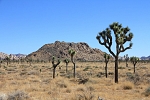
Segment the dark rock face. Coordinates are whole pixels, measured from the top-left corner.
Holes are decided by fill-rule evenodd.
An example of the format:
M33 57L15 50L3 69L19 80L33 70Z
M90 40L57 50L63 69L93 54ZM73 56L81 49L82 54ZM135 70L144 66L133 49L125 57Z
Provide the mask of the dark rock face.
M30 54L26 57L27 59L38 60L48 61L52 59L52 56L58 57L62 59L69 58L70 58L70 54L69 56L68 51L69 49L73 49L77 52L76 53L75 57L74 57L76 61L99 61L104 60L103 55L104 54L101 50L97 49L94 49L90 47L87 43L81 42L77 43L69 42L65 42L55 41L55 43L47 44L46 44L43 46L38 50L37 51Z

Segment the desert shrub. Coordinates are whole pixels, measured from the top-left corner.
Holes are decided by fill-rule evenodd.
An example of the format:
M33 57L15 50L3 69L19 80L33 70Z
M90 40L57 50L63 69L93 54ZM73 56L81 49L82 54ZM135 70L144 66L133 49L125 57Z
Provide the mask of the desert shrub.
M148 87L143 94L146 96L149 96L150 94L150 87Z
M128 80L132 82L137 85L138 85L141 77L140 77L138 73L134 74L130 73L132 72L128 72L126 73L127 77L127 81Z
M119 69L124 69L126 68L121 66L119 67L117 68Z
M97 74L97 78L98 76L99 78L105 75L105 73L104 72L100 72Z
M7 73L0 71L0 75L5 75Z
M79 79L78 80L79 84L84 84L88 82L89 80L89 78L81 78Z
M7 100L8 96L4 93L0 93L0 100Z
M82 87L78 87L76 91L80 92L79 91L85 92L84 91L86 90Z
M38 75L39 73L39 72L35 70L32 70L28 72L28 75Z
M49 78L45 79L42 79L42 83L47 84L51 81L50 80Z
M21 91L16 91L8 94L8 99L6 100L27 100L29 97L25 92Z
M30 66L24 65L20 65L20 68L28 68Z
M127 72L126 74L128 78L129 77L133 78L133 74L131 72Z
M108 72L108 75L114 75L114 72Z
M87 90L92 91L94 91L94 88L92 86L88 86L87 89Z
M4 69L7 69L7 66L4 66Z
M134 86L133 83L129 82L124 82L122 85L123 90L131 90L133 87Z
M20 76L25 75L26 75L27 72L23 71L21 73L20 71Z
M141 83L145 82L149 83L149 80L146 74L142 75L141 73L137 73L133 74L131 72L127 72L126 74L127 76L127 80L132 82L136 85L140 85Z
M5 70L10 71L15 71L15 68L9 67Z
M150 77L150 73L149 72L146 76L146 77Z
M94 100L94 94L90 91L83 91L82 93L78 94L76 94L74 98L70 99L73 100Z
M83 71L87 71L92 68L89 67L91 66L88 66L84 69L83 70Z
M145 66L141 66L143 67L140 67L140 69L149 69Z
M57 87L62 88L67 88L68 87L68 83L63 80L58 80L56 83Z
M66 93L71 93L71 89L67 88L66 91Z
M97 66L92 66L95 68L100 68Z

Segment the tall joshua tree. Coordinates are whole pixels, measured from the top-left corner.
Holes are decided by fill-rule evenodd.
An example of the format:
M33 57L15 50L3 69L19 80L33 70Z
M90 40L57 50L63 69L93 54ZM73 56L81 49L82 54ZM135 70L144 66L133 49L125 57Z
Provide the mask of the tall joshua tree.
M99 33L96 37L96 38L100 44L105 46L115 59L115 83L118 83L118 58L120 53L126 51L127 49L131 49L132 45L132 43L130 41L132 40L133 36L133 35L130 31L129 33L130 29L127 27L122 27L122 25L117 22L115 22L111 24L110 23L109 27L104 30L105 31L99 32ZM116 46L116 52L113 52L111 48L112 46L112 42L113 42L112 40L113 38L111 33L114 33L115 42ZM129 41L130 43L129 46L125 47L124 46L125 43Z
M64 61L66 64L66 74L68 70L68 63L70 62L69 59L65 59Z
M71 62L73 63L74 67L74 74L73 75L75 79L76 73L76 67L74 59L74 56L76 52L72 49L71 48L68 52L71 57Z
M134 66L134 74L135 72L135 67L137 63L139 60L139 58L137 57L131 57L130 60L133 64Z
M105 73L107 79L107 65L109 61L110 57L106 52L104 55L106 67L105 65Z
M53 71L53 78L55 78L55 75L56 67L60 64L61 60L59 58L56 64L55 63L55 57L53 55L52 59Z
M127 63L129 59L128 54L124 55L124 56L126 63L126 67L128 67L128 63Z

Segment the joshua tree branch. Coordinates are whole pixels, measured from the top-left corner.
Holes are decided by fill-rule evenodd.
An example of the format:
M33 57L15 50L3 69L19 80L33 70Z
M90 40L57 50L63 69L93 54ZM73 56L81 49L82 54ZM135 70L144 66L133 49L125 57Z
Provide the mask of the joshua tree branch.
M120 50L120 52L123 52L127 50L127 49L131 49L131 47L129 46L124 49Z

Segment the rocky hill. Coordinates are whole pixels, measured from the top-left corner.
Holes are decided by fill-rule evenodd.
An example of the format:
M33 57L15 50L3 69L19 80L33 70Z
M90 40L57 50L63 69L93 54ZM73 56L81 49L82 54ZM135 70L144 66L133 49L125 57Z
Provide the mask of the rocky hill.
M58 57L62 59L69 58L70 58L70 54L69 56L68 51L69 49L73 49L77 52L74 58L76 59L74 60L83 61L99 61L104 60L103 55L105 53L100 50L95 48L91 48L87 43L81 42L77 43L69 42L66 43L66 42L55 41L55 43L47 44L46 44L43 46L38 50L26 56L28 57L25 58L29 59L36 60L42 61L40 60L47 61L51 60L52 56Z

